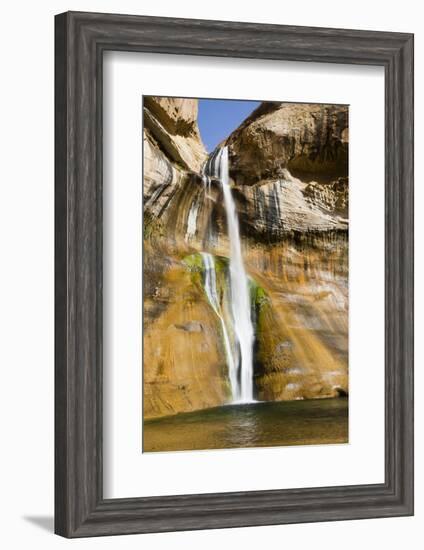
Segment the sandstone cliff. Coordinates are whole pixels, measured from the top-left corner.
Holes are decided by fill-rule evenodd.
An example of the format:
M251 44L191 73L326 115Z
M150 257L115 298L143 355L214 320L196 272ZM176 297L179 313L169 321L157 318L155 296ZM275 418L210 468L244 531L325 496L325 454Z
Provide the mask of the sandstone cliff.
M146 418L212 406L225 402L228 397L225 357L220 345L219 329L206 301L201 287L193 283L193 277L181 260L190 249L185 240L190 209L197 199L201 184L200 169L207 157L197 124L197 100L173 98L145 97L143 113L144 128L143 183L144 213L144 259L143 264L144 306L143 319L144 389L144 414Z
M343 106L265 103L261 105L228 139L233 194L239 214L245 265L254 289L252 296L256 330L255 353L255 390L260 400L320 398L346 394L348 390L347 340L348 326L348 236L348 109ZM220 405L229 400L227 366L219 320L208 302L204 288L205 275L200 253L206 251L215 255L221 273L220 284L225 285L229 251L225 213L219 181L202 179L201 167L207 157L197 126L197 101L186 99L146 98L144 105L144 410L146 418ZM226 290L221 288L221 300Z
M206 151L202 142L197 122L198 104L197 100L193 99L165 98L145 96L144 101L144 128L147 135L153 136L159 146L172 162L185 169L197 172L199 171L207 155Z
M227 140L232 153L231 172L238 185L251 185L263 180L282 175L282 171L287 168L293 176L305 182L311 181L328 182L340 177L348 177L348 110L346 106L315 104L276 103L269 102L261 104Z
M348 205L348 110L346 106L304 104L264 103L227 139L231 157L231 174L236 186L236 193L240 193L241 218L246 232L262 235L265 240L278 239L285 233L292 231L312 231L343 230L347 229Z

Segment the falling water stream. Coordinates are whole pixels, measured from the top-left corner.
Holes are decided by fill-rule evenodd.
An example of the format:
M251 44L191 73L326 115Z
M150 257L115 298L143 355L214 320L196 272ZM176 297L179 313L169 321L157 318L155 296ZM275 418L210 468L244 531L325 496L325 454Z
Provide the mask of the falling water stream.
M205 277L204 286L209 302L220 320L223 336L225 351L227 359L229 379L233 397L238 388L237 373L237 366L234 360L230 337L227 327L223 312L221 311L221 307L217 289L215 260L212 254L201 252L205 271Z
M227 328L225 319L220 310L219 302L216 288L216 274L213 256L203 253L202 255L205 268L205 288L209 301L219 317L223 330L233 402L248 403L254 401L253 394L253 352L254 332L251 315L251 304L248 279L244 266L241 247L239 224L236 208L229 182L228 149L224 146L214 154L205 166L205 181L209 184L211 177L218 177L222 187L228 230L230 248L229 267L229 297L231 308L231 327ZM231 347L230 333L233 337L234 344Z

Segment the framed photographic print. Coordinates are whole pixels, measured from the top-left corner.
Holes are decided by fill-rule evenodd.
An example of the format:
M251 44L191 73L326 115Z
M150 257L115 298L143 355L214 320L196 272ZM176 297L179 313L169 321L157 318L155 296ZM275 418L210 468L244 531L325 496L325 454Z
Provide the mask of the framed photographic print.
M56 16L56 215L55 522L58 535L76 537L412 515L413 507L413 36L409 34L70 12Z

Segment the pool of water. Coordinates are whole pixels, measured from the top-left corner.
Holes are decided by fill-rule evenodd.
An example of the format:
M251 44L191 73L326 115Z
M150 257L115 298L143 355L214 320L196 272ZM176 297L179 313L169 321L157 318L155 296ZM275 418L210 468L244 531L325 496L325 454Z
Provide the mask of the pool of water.
M229 405L145 421L143 432L143 452L213 449L321 444L336 444L348 442L348 398L342 398L276 402L263 402Z

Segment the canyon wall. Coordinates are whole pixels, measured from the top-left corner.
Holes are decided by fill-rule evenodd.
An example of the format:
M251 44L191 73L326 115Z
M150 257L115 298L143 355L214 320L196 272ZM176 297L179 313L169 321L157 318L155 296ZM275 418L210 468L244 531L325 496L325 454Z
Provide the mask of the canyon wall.
M225 141L229 151L233 196L238 208L245 266L251 282L252 311L256 331L254 373L256 399L263 400L301 399L330 397L348 394L348 110L346 106L264 103ZM220 299L225 299L229 248L221 185L216 179L206 181L202 174L202 166L207 158L197 124L197 100L157 98L144 98L144 278L144 416L149 418L220 405L231 400L227 364L219 319L208 301L204 288L205 274L201 252L209 252L215 256Z

